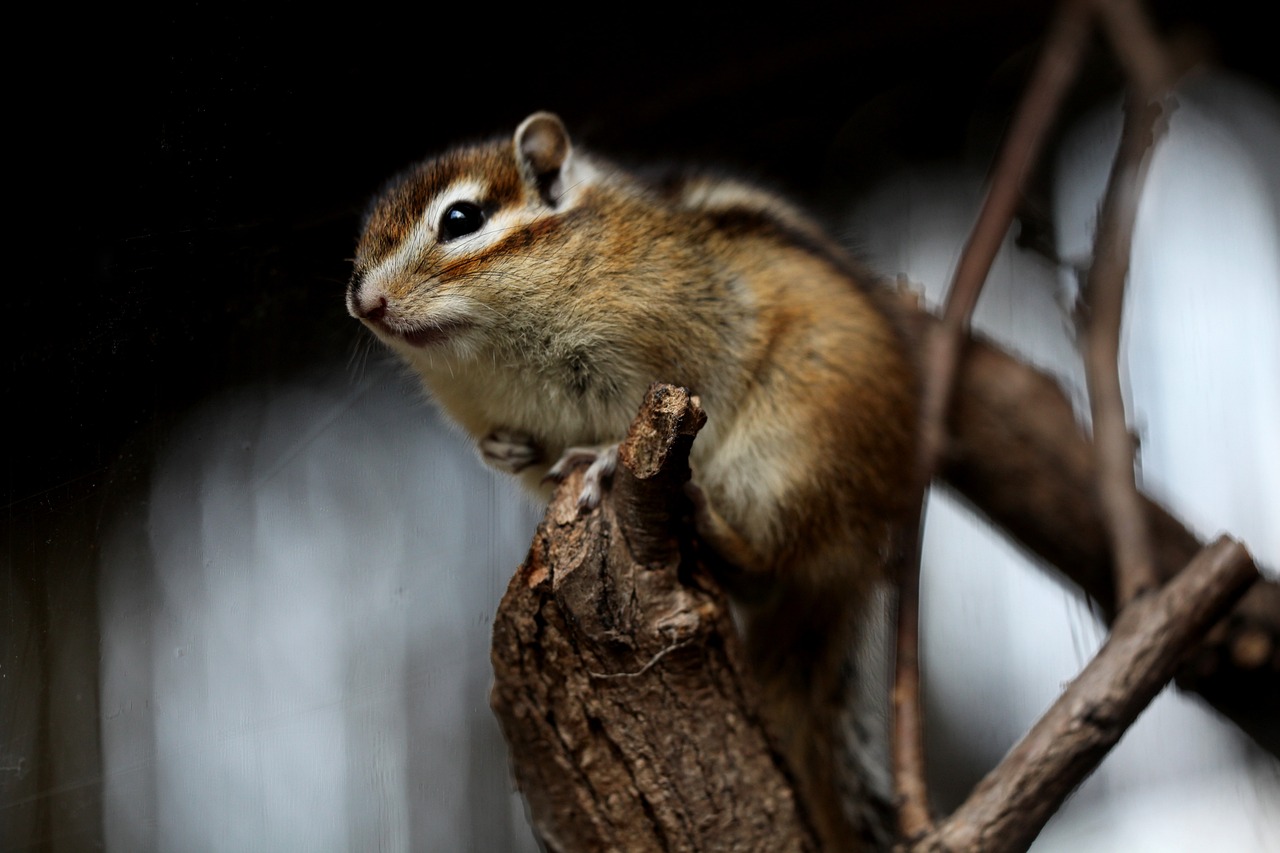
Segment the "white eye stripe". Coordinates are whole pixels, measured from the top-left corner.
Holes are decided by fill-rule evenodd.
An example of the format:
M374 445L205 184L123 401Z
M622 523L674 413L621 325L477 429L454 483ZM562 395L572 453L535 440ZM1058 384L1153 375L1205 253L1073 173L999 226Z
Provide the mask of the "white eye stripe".
M476 255L505 238L513 231L537 217L522 208L507 206L492 212L477 231L448 240L441 239L440 231L441 219L452 205L464 202L480 204L488 192L489 183L470 177L454 183L429 203L410 231L393 252L370 270L365 280L371 286L405 277L416 277L422 274L421 260L430 253L446 265L450 260Z
M411 273L417 268L419 259L439 243L439 228L440 218L451 205L461 201L476 201L483 198L488 188L487 183L472 178L456 182L435 198L431 200L410 231L393 252L376 265L367 277L366 281L389 280Z
M430 247L446 258L457 258L475 254L497 243L529 218L519 208L503 207L486 216L484 224L477 231L449 240L442 239L440 232L441 219L451 206L461 202L480 204L488 193L489 185L476 179L465 179L452 185L429 204L410 238L415 242L409 259L417 257Z
M441 217L451 206L459 202L468 202L479 204L488 193L489 188L487 183L471 178L456 181L429 203L418 223L419 227L425 226L431 236L435 239L439 239L439 229ZM415 227L415 236L419 229Z
M477 231L446 242L439 242L435 249L446 258L457 258L476 254L506 238L513 230L527 223L533 218L523 211L504 208L496 211L488 217L481 228Z

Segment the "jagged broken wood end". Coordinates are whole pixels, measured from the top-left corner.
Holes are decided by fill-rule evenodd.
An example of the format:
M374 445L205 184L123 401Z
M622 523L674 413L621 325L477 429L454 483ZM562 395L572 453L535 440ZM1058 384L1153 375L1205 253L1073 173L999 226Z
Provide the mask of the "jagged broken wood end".
M705 418L695 398L673 386L653 386L622 448L614 483L599 507L586 512L577 506L582 474L574 471L555 492L526 559L510 583L495 619L492 653L495 678L491 701L509 746L513 773L538 834L551 850L664 849L812 850L817 849L788 777L764 733L753 681L744 675L744 659L725 596L700 567L683 529L687 506L682 489L688 478L688 452Z

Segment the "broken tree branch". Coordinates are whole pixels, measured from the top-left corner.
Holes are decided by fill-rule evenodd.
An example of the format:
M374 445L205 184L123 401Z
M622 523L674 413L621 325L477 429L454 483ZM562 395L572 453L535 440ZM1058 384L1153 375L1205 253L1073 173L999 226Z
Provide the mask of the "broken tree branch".
M818 846L757 713L758 698L723 595L680 546L688 538L681 522L690 443L706 417L687 392L667 386L654 386L621 449L613 488L595 511L579 511L580 472L575 472L556 492L526 560L509 585L495 620L492 656L496 679L491 701L509 745L514 773L537 831L551 850L715 850L814 851Z

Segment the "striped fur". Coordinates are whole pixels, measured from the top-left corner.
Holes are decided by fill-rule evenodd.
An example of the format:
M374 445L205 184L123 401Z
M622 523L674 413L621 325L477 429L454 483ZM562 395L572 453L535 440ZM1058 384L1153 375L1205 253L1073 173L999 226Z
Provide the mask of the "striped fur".
M902 335L874 282L813 222L792 205L750 184L696 172L654 185L571 146L558 120L540 113L526 121L513 137L457 149L417 166L390 183L371 208L357 252L348 308L415 369L444 410L478 442L495 432L527 437L538 460L519 474L535 492L548 468L567 448L620 441L651 381L687 386L700 396L709 418L693 449L694 478L758 575L773 579L771 593L749 607L749 644L771 698L771 715L812 801L822 802L817 788L828 785L835 720L811 718L831 693L846 688L848 647L857 637L851 620L882 575L908 507L916 405L914 368ZM464 200L485 212L485 224L474 233L443 241L439 222L449 206ZM850 826L819 804L814 817L827 841L846 836Z

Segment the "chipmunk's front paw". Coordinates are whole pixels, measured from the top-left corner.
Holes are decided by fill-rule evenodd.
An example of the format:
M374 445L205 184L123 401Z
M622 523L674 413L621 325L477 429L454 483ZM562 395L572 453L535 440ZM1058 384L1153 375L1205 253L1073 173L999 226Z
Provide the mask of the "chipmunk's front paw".
M479 442L479 448L485 462L491 466L505 472L516 474L540 460L541 452L531 436L526 433L514 430L498 429L490 433Z
M560 458L548 471L546 479L562 480L572 468L580 464L590 463L584 475L583 486L578 498L578 505L585 509L593 509L599 505L606 482L611 479L617 465L618 443L599 447L573 447L566 449Z

